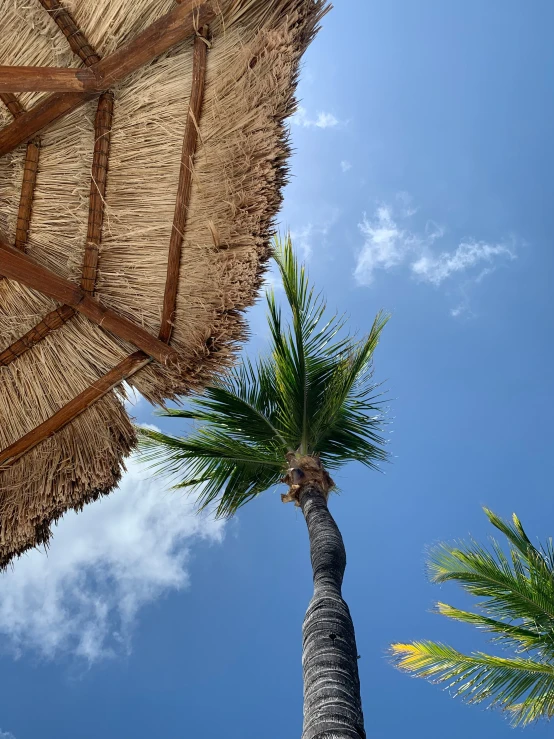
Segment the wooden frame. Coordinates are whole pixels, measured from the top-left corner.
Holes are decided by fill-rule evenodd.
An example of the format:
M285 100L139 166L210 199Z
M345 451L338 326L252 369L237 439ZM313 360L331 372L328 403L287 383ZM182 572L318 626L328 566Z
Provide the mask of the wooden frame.
M88 224L81 282L82 288L91 295L94 291L95 287L101 238L104 216L108 165L114 104L114 95L110 91L102 94L99 100L95 119L93 160L90 187Z
M108 90L102 94L97 107L87 237L80 287L50 271L17 249L0 240L0 275L13 279L63 304L45 317L41 322L0 354L0 366L9 364L79 312L104 329L139 348L48 419L0 453L0 467L10 465L37 445L57 432L118 385L155 359L165 364L178 362L178 354L169 346L175 310L183 238L191 195L193 167L204 94L208 45L208 23L217 15L212 3L195 0L178 0L180 5L153 24L137 37L103 60L90 45L70 14L57 0L40 0L62 30L72 49L88 67L82 70L18 68L19 78L14 77L14 68L0 68L0 96L15 118L14 122L0 131L0 157L34 135L45 126L91 99L98 90L103 90L197 31L193 54L193 76L187 122L185 130L173 226L169 246L167 274L159 338L93 299L102 229L114 98ZM38 156L38 145L32 141L27 148L31 151L22 190L16 245L23 249L27 238ZM27 89L39 90L56 89L60 91L26 113L13 93L14 79ZM3 75L12 75L10 84Z
M124 340L133 344L163 364L175 362L179 359L176 351L141 327L91 298L81 287L58 275L37 263L27 255L12 247L0 239L0 273L63 304L73 308L104 329Z
M207 27L204 27L195 40L193 55L193 77L189 107L183 143L177 196L170 241L162 316L159 338L165 342L169 342L171 336L176 305L183 237L185 229L192 187L193 164L198 140L198 127L203 103L207 60Z
M133 40L123 45L112 54L89 67L94 73L97 80L99 89L107 90L130 74L191 35L198 29L211 22L217 14L210 1L201 3L197 0L186 0L150 26ZM0 130L0 156L7 154L19 145L38 133L42 129L62 116L76 109L95 96L95 92L57 92L33 108L19 116L14 122Z
M0 92L4 93L27 92L71 92L102 91L103 87L99 87L100 82L90 68L81 69L53 67L7 66L0 66Z
M0 452L0 469L14 463L22 456L40 443L56 433L122 382L130 377L152 361L150 357L140 351L130 355L79 395L64 406L51 417L15 442Z
M42 340L53 331L61 327L71 318L75 315L74 309L69 306L64 305L47 314L42 320L19 339L0 353L0 366L7 366Z

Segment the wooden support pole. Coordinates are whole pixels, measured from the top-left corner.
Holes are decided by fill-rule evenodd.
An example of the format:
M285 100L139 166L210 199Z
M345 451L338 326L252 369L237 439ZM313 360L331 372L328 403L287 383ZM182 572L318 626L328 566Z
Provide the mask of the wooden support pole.
M76 418L83 412L117 386L144 367L151 361L150 357L140 351L130 355L120 362L117 366L94 383L74 399L64 406L49 419L0 452L0 468L9 466L40 443L59 431Z
M27 92L83 92L90 91L95 92L103 89L92 69L48 67L11 66L0 66L0 92L4 93Z
M88 66L100 61L100 57L92 46L88 42L86 38L75 22L70 12L56 0L40 0L41 4L49 13L67 39L71 49Z
M89 210L87 236L85 248L81 286L87 293L92 294L95 288L99 253L104 216L107 173L113 116L114 98L113 93L107 92L100 97L95 120L94 138L95 142L94 147L89 202Z
M198 139L198 130L204 95L207 61L207 42L208 30L205 26L195 40L193 55L193 75L188 113L182 149L178 188L169 248L167 269L162 316L159 338L168 343L172 333L177 297L182 246L191 195L193 168Z
M40 144L40 139L28 142L25 156L23 177L17 219L15 245L20 250L24 250L27 242L35 190L38 167ZM15 119L26 111L15 95L8 93L1 93L0 97ZM0 281L4 276L0 275Z
M27 243L29 229L37 175L39 156L39 145L38 141L32 141L27 144L21 192L17 219L15 243L16 248L23 251Z
M6 366L30 349L51 333L65 324L71 318L75 315L75 310L68 306L61 306L48 314L36 325L22 337L15 342L0 353L0 366Z
M24 108L14 94L10 93L0 93L0 98L14 118L15 118L23 114L25 109Z
M121 47L112 54L88 68L95 72L100 89L108 89L142 66L193 34L195 30L206 25L216 17L216 11L211 1L201 3L197 0L186 0L154 23L134 39ZM0 156L4 155L62 116L76 109L94 96L92 92L55 93L10 124L0 131Z
M79 286L59 276L37 263L28 256L0 240L0 273L63 304L70 306L104 329L124 340L133 344L161 363L166 364L179 361L176 351L165 344L141 327L110 309L103 306L96 300L92 298Z
M0 156L10 152L20 144L35 136L38 132L56 120L79 107L94 97L94 93L57 93L50 96L34 107L22 114L12 123L0 130Z

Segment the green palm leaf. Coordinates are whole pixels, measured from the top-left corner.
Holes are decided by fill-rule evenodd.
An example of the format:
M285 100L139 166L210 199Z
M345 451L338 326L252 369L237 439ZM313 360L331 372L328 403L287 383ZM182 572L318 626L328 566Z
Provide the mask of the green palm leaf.
M412 644L394 644L392 648L398 667L419 677L425 677L436 683L447 683L447 688L454 688L454 695L463 697L470 703L477 703L487 700L493 705L510 710L513 722L524 724L537 718L536 709L540 700L543 707L542 716L551 717L554 713L554 667L531 659L515 658L507 659L478 652L470 655L465 655L443 644L431 642L416 642ZM529 711L531 704L536 710Z
M414 675L455 688L455 694L472 703L487 701L508 711L514 723L524 725L541 717L550 718L554 713L554 575L551 544L541 549L534 548L515 513L511 522L505 522L489 510L484 509L491 523L507 537L508 553L493 539L489 550L473 541L456 545L441 544L430 553L429 567L431 580L438 583L454 580L469 593L480 598L476 606L483 612L475 613L458 609L443 603L437 604L437 611L446 617L472 625L493 635L493 641L513 650L514 655L508 658L478 652L465 655L443 644L428 641L391 645L397 667Z
M283 284L290 319L285 319L272 290L267 295L268 317L271 339L269 354L255 362L246 359L183 408L164 410L159 415L180 418L192 424L194 430L186 437L177 437L146 429L138 429L140 454L156 473L169 476L177 487L194 489L200 508L215 505L219 516L230 516L243 504L280 481L287 467L287 454L291 452L319 456L325 466L335 469L351 459L373 467L386 460L383 403L372 375L373 356L388 317L381 314L377 316L367 337L360 339L351 336L345 331L346 318L327 314L325 301L310 285L305 269L296 261L291 242L288 238L275 244L275 258Z

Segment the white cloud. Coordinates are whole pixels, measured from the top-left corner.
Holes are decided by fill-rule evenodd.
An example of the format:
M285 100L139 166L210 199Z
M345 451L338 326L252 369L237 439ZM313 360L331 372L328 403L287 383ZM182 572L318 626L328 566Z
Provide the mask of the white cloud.
M284 289L282 281L280 276L277 270L273 266L264 274L263 287L266 290L272 290L275 292L283 291Z
M406 267L415 279L437 286L457 276L465 279L464 289L481 281L495 270L497 263L514 260L516 256L516 243L490 243L468 239L463 240L454 249L437 252L435 242L445 237L445 229L432 220L428 220L423 231L419 234L409 229L409 219L418 211L412 204L412 198L406 193L399 193L396 199L396 207L381 204L370 218L365 213L359 227L364 239L364 244L358 255L354 275L357 282L362 285L369 285L374 281L376 270L389 270L395 268ZM466 296L459 306L451 310L451 315L456 316L471 312ZM482 269L475 275L476 268Z
M340 163L341 168L343 173L345 173L349 171L352 167L352 163L346 160L342 160Z
M381 205L376 211L372 220L365 213L359 228L365 238L364 245L359 255L355 271L355 278L360 284L367 285L373 281L375 269L389 269L401 264L407 257L409 252L416 248L417 243L413 235L401 228L393 217L391 206Z
M143 395L137 391L134 387L130 385L125 381L123 384L123 390L126 396L124 403L127 411L130 414L134 412L139 404L147 402Z
M511 249L504 244L493 245L482 242L462 242L454 252L443 252L437 256L429 255L422 256L410 265L414 274L424 281L439 285L454 274L458 272L464 272L474 267L482 261L492 263L496 257L506 257L513 260L516 256ZM475 280L480 281L486 273L482 272Z
M1 730L0 731L0 739L15 739L15 736L10 732L5 732Z
M311 222L307 224L307 225L297 230L291 230L290 235L293 246L299 256L301 261L308 261L312 254L312 239L316 230Z
M163 481L150 479L147 472L132 460L119 488L109 496L86 506L82 513L68 513L54 529L54 536L47 554L42 551L33 551L16 562L14 568L0 576L0 631L16 656L28 648L49 659L63 653L75 655L91 662L123 652L129 652L133 627L140 609L172 590L182 590L189 585L188 566L191 546L197 541L221 542L224 524L207 516L194 514L192 500L175 491L167 491Z
M313 250L313 242L324 243L330 229L337 221L340 214L340 210L336 208L330 208L328 218L322 222L316 223L310 222L302 227L290 230L290 235L294 249L298 253L300 260L306 262L311 258Z
M311 118L305 108L299 107L291 119L294 124L304 127L315 127L323 129L337 126L339 124L339 120L332 114L328 112L319 112L315 118Z
M161 429L157 425L149 423L140 423L136 424L138 427L157 432L161 432Z
M401 191L396 194L395 198L400 211L400 215L405 218L408 218L412 216L416 213L418 209L413 205L413 199L411 195L405 191Z

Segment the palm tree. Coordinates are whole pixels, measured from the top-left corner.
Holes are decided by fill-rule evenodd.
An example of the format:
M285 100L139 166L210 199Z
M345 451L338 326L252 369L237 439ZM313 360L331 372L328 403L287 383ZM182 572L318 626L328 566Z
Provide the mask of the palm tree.
M530 541L515 513L511 522L505 522L489 510L484 509L491 523L506 536L509 544L508 556L493 538L491 551L472 541L454 546L442 544L432 551L429 562L430 577L433 582L457 581L467 592L481 599L477 605L483 613L474 613L458 609L442 603L436 604L439 613L455 620L465 622L494 635L493 641L513 651L510 657L494 656L480 652L465 655L443 644L429 641L392 645L391 649L398 667L412 674L454 688L455 694L474 704L485 701L508 712L514 724L525 725L541 717L548 718L554 716L554 548L551 539L538 550Z
M176 488L194 488L200 509L215 506L218 517L231 517L240 507L279 482L286 482L290 490L281 499L301 507L308 529L315 590L303 623L304 722L302 739L361 739L365 737L354 630L350 612L340 592L347 559L341 534L328 508L328 497L335 485L328 472L354 460L373 468L387 458L382 437L383 417L381 402L372 379L372 358L388 316L378 314L367 337L360 340L345 334L345 320L335 315L326 319L326 303L310 286L304 268L298 265L289 237L283 245L276 241L275 257L290 310L290 320L285 322L272 291L267 294L271 347L269 354L253 363L247 359L190 403L186 410L165 410L162 415L192 420L200 425L184 439L149 430L141 430L141 454L159 473L172 476L177 481Z

